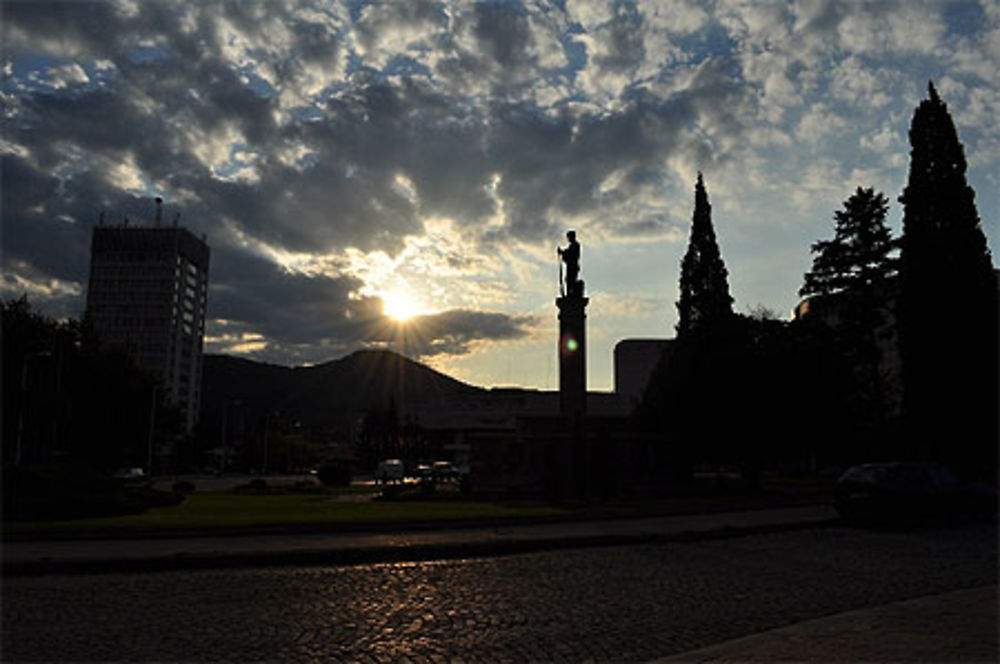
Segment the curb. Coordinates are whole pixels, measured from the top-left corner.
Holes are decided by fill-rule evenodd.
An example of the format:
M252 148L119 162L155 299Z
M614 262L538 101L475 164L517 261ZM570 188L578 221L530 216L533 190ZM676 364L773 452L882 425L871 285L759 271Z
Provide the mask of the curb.
M19 576L53 574L74 574L126 573L282 566L346 566L366 564L412 562L502 556L564 549L705 541L831 526L839 523L839 519L831 518L777 524L740 527L729 526L712 530L693 530L663 533L641 531L634 534L595 535L572 537L517 539L409 545L309 550L297 549L281 551L199 554L176 553L162 556L141 558L40 559L2 562L2 576Z
M576 523L613 522L649 518L665 518L698 515L711 515L736 511L730 506L672 513L604 515L574 514L562 514L522 517L518 516L509 517L501 516L470 520L465 519L418 521L376 521L353 523L323 523L277 524L218 528L208 527L172 530L128 530L117 532L86 530L63 530L55 532L26 532L22 533L0 532L0 544L27 542L62 541L143 540L153 539L162 540L208 537L233 537L314 534L342 535L379 532L392 533L422 532L430 530L460 530L480 528ZM745 507L739 506L738 511L755 512L759 511L829 505L827 501L809 502Z

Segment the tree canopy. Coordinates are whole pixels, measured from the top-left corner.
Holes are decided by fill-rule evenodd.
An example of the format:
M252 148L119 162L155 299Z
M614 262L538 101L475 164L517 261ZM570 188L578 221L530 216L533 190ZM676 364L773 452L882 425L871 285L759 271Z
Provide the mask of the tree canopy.
M989 468L996 473L997 410L997 289L996 276L975 204L975 193L966 181L964 151L948 109L931 83L928 99L921 101L913 116L909 135L911 147L908 183L899 199L904 208L900 263L899 327L904 386L904 412L908 431L923 455L933 455L964 469ZM967 432L955 441L956 426Z
M731 320L733 299L729 293L728 274L721 256L711 218L711 208L702 175L699 171L695 191L695 200L691 231L688 248L681 265L680 294L677 305L679 316L677 327L678 338L696 331L713 329Z
M859 293L882 289L894 273L895 261L890 255L894 248L890 230L885 223L889 203L883 193L858 187L854 194L845 201L843 210L835 211L835 234L833 239L820 241L812 245L812 253L815 254L811 271L806 274L804 284L798 293L802 296L827 296L837 293Z

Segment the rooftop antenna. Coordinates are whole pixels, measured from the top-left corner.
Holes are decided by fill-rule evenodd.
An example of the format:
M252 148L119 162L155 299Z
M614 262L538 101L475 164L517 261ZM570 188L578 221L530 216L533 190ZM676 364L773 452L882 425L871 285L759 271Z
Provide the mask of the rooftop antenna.
M130 220L129 219L127 216L124 216L123 219L123 226L128 228Z
M105 217L105 210L102 209L99 214L99 218L98 222L99 226L103 226Z
M155 199L156 208L155 219L155 226L160 228L162 219L162 207L163 199L158 196Z
M176 212L173 221L173 226L176 227L178 226L179 219L181 215L181 213L180 212Z

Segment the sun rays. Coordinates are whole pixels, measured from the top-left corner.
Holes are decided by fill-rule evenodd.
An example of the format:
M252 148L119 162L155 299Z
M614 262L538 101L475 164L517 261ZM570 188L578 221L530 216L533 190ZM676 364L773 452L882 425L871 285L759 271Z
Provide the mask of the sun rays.
M398 323L405 323L414 317L427 313L419 299L406 289L394 288L381 294L384 315Z

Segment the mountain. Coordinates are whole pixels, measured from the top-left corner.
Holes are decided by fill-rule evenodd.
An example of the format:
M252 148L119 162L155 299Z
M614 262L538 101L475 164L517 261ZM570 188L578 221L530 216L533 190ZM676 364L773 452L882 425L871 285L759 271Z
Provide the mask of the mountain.
M292 368L223 355L205 354L203 363L202 430L206 432L221 432L224 407L228 418L243 418L230 421L227 426L252 428L269 413L279 412L283 418L301 422L303 428L317 443L324 439L346 437L352 424L363 411L388 407L391 402L401 411L409 405L441 398L479 393L483 390L454 379L412 360L387 350L362 350L340 359L312 366Z

